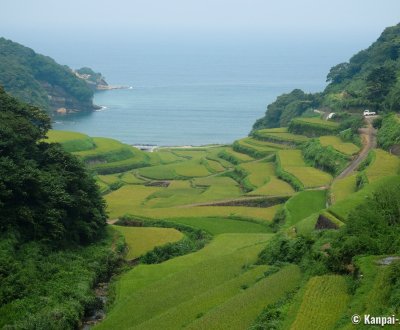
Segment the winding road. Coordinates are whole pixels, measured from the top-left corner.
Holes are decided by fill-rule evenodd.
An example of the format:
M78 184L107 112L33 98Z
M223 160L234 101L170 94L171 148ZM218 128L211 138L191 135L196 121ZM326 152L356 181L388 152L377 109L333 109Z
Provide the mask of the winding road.
M367 123L367 127L359 129L359 132L362 140L363 148L355 159L350 163L348 167L341 172L333 181L332 183L339 179L342 179L352 174L359 166L362 161L366 158L368 154L371 149L376 148L377 143L376 138L376 129L374 129L371 123L375 116L371 117L365 118L365 122Z

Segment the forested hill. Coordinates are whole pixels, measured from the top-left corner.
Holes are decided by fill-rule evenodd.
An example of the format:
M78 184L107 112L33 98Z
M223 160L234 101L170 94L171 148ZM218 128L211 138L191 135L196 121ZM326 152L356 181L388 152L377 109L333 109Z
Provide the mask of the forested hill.
M268 106L266 114L254 124L253 129L287 126L291 119L304 114L307 110L320 108L326 111L333 111L360 112L366 108L385 112L400 111L400 68L400 23L398 25L386 28L379 38L369 47L353 56L348 62L338 64L331 68L327 76L328 87L321 93L307 94L300 90L295 90L290 93L279 96L276 101Z
M93 91L83 79L78 78L75 74L69 67L58 64L52 58L36 53L31 49L7 39L0 38L0 83L6 91L21 100L40 107L49 111L54 111L63 107L68 111L74 110L81 111L88 111L93 110Z

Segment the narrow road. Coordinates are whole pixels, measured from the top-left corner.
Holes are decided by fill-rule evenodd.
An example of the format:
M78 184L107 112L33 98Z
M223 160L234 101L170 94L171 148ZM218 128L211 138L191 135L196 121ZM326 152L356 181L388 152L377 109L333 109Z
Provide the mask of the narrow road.
M334 180L332 183L339 179L345 178L353 173L355 169L357 169L360 164L367 156L370 150L376 147L377 143L376 138L376 131L371 124L374 117L369 117L364 119L368 126L365 128L361 128L359 131L362 140L363 146L362 151L358 154L357 158L352 161L347 168L342 171Z

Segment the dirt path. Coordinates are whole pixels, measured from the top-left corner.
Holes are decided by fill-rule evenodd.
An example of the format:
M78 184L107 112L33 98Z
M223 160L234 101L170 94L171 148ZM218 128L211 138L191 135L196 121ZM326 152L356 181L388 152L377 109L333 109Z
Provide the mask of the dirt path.
M108 219L107 222L107 224L111 225L115 224L118 220L119 219Z
M352 161L347 168L343 171L334 179L332 183L339 179L345 178L353 173L357 169L360 164L367 156L370 150L376 147L377 144L376 139L376 130L373 128L371 123L374 118L370 117L365 119L368 126L365 128L361 128L359 131L362 140L363 146L362 151L358 154L357 158Z

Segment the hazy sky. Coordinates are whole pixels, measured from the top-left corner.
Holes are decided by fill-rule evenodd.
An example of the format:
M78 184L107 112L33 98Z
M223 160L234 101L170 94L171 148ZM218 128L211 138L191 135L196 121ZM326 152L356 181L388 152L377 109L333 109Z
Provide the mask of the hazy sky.
M1 0L0 13L0 34L7 37L32 33L40 33L50 35L56 33L67 33L98 34L102 33L165 34L211 33L218 35L241 33L265 33L272 34L301 33L315 34L328 33L376 34L386 27L400 22L400 0L231 0L68 0L64 1L54 0Z

